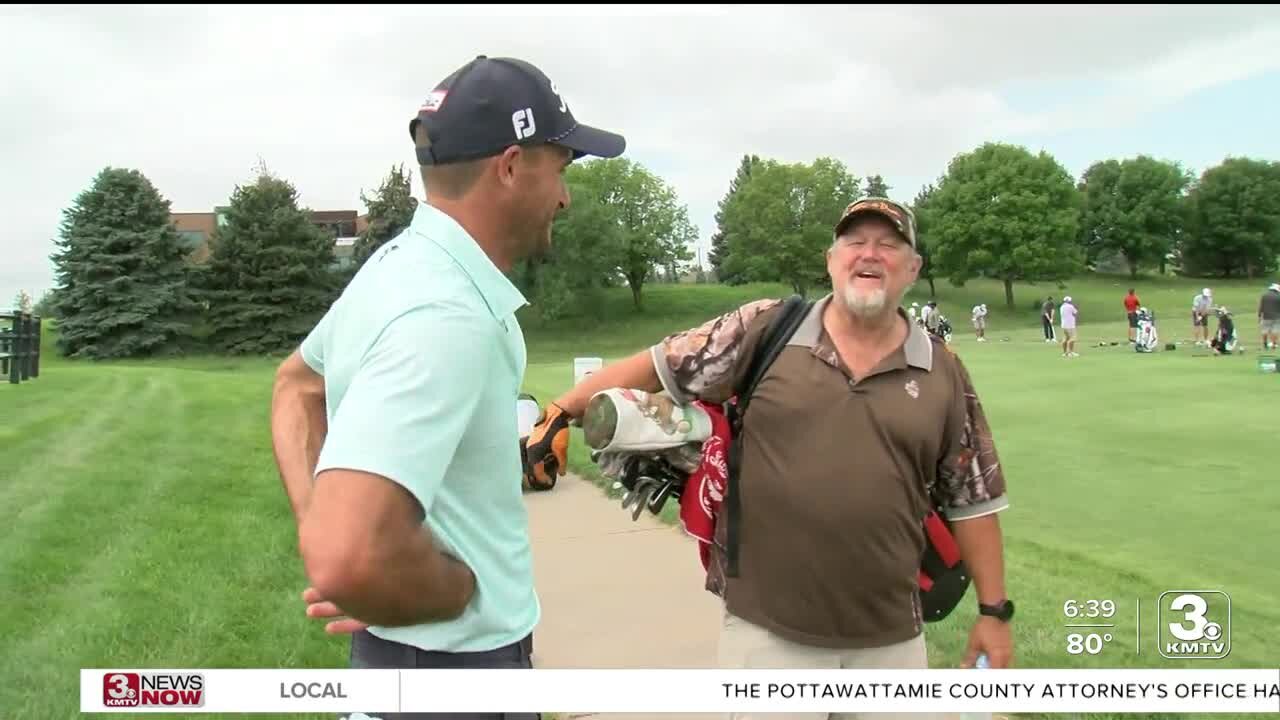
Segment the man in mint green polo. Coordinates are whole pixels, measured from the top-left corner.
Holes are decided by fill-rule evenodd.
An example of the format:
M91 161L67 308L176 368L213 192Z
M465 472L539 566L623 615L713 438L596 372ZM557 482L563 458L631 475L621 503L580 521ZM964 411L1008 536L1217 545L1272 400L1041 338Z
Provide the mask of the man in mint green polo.
M309 615L326 619L329 632L352 634L351 664L356 667L530 667L530 636L540 616L523 498L516 403L525 367L525 344L514 313L526 301L505 275L516 261L548 250L553 219L570 202L562 171L576 156L619 156L626 146L622 136L578 124L554 85L538 68L519 60L481 57L454 72L433 90L410 126L426 189L426 204L418 208L409 227L376 251L278 374L272 409L272 432L278 468L297 520L300 551L311 586L304 593ZM510 718L531 716L430 714L430 718Z

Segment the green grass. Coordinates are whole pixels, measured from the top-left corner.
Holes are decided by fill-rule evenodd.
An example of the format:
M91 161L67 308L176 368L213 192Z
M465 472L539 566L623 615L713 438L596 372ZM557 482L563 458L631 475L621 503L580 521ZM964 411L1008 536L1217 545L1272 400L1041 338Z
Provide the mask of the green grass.
M1219 300L1236 309L1240 335L1251 349L1241 357L1197 357L1187 348L1145 356L1095 342L1125 339L1121 299L1128 280L1091 277L1067 286L1082 310L1079 358L1067 359L1041 341L1031 299L1060 289L1018 286L1018 312L1005 311L999 285L980 281L960 290L938 282L941 306L956 326L956 347L968 365L989 413L1010 485L1012 507L1003 517L1010 594L1018 600L1017 657L1020 667L1275 667L1276 655L1268 631L1280 626L1280 571L1273 558L1280 541L1280 490L1275 483L1274 420L1280 377L1257 372L1254 304L1264 283L1211 283ZM76 717L79 667L345 667L345 644L303 617L299 593L305 587L291 522L272 460L267 420L274 359L194 358L112 363L66 362L47 343L40 379L16 387L0 382L0 560L0 634L0 717ZM526 317L530 363L526 389L545 402L569 387L574 355L618 358L752 298L785 294L785 287L658 286L646 291L647 313L632 312L628 292L608 292L576 316L548 324ZM1225 589L1233 600L1233 651L1224 661L1196 664L1165 660L1154 651L1154 600L1163 590L1188 587ZM1070 599L1113 599L1119 608L1111 641L1099 657L1067 656L1062 604ZM1137 286L1144 301L1156 309L1163 342L1189 337L1187 310L1202 281L1149 280ZM933 664L955 666L972 616L967 602L951 619L928 629ZM991 307L987 344L975 344L968 329L968 308L980 300ZM593 475L579 433L575 430L573 469ZM1139 655L1135 650L1134 603L1140 600L1145 631ZM602 498L602 511L624 512Z

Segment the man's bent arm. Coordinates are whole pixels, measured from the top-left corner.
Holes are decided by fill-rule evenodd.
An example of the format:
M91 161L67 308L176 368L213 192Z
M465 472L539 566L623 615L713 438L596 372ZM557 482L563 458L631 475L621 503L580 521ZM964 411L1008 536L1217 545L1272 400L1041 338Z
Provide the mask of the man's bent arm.
M650 350L645 350L622 360L608 365L587 377L553 402L574 418L581 418L591 397L598 392L615 387L657 392L663 390Z
M481 400L498 338L491 316L463 302L441 301L416 307L388 323L372 346L362 353L359 365L329 423L328 435L316 466L317 476L298 536L307 574L320 595L353 618L374 625L398 626L445 620L458 616L470 601L475 583L470 570L442 555L424 524ZM450 353L423 352L424 347L449 347ZM516 438L512 435L510 451L516 453Z
M378 475L356 471L333 469L319 473L311 505L300 528L300 547L309 579L323 598L337 605L347 615L370 624L393 627L452 619L462 613L474 593L475 579L468 567L440 552L422 521L422 508L413 495L400 485Z
M324 380L302 360L299 352L295 351L281 365L276 374L272 398L271 423L273 449L278 470L296 521L300 523L311 493L313 477L327 429Z
M707 321L699 326L664 338L660 346L651 347L610 365L590 375L554 402L572 417L581 418L592 395L600 391L617 387L654 392L667 391L680 402L695 398L718 397L728 391L736 361L741 352L748 328L761 313L780 305L782 301L770 298L751 302ZM668 366L658 368L665 361Z
M977 517L952 521L952 530L967 568L973 579L979 603L994 604L1006 599L1002 537L997 512Z

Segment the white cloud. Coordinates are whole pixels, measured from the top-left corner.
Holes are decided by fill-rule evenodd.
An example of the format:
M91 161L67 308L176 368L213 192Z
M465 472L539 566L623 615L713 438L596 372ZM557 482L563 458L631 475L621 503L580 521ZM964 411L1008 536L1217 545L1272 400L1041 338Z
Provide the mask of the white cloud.
M941 173L952 156L990 138L1037 143L1046 132L1126 124L1191 93L1280 68L1280 11L1272 7L791 7L694 6L689 8L528 6L407 6L313 6L305 12L279 7L8 8L0 12L7 38L0 50L0 154L7 229L0 237L0 306L21 287L38 293L52 281L48 259L62 210L104 165L141 168L179 210L202 210L224 201L262 156L274 170L296 182L303 201L315 208L359 208L359 191L376 185L393 163L414 163L405 125L433 83L478 53L522 56L538 64L556 81L580 120L626 133L629 156L656 169L676 187L704 237L711 235L714 210L744 152L800 162L831 154L858 174L883 173L896 194L908 196ZM1082 93L1089 103L1050 101L1058 87ZM1049 98L1029 106L1014 99L1027 87Z

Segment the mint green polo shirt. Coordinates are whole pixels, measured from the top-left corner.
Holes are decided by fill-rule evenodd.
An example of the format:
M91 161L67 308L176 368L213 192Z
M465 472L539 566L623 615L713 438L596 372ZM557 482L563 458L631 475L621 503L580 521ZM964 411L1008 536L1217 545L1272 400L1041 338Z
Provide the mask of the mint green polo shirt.
M514 314L527 300L454 219L435 208L420 203L409 228L377 250L301 345L301 358L325 379L328 428L316 472L342 467L377 474L406 488L425 509L425 522L439 546L463 560L474 571L478 586L470 604L457 620L397 628L371 627L373 635L430 650L481 652L524 639L540 619L540 605L534 589L527 514L522 495L516 404L527 360L523 336Z

